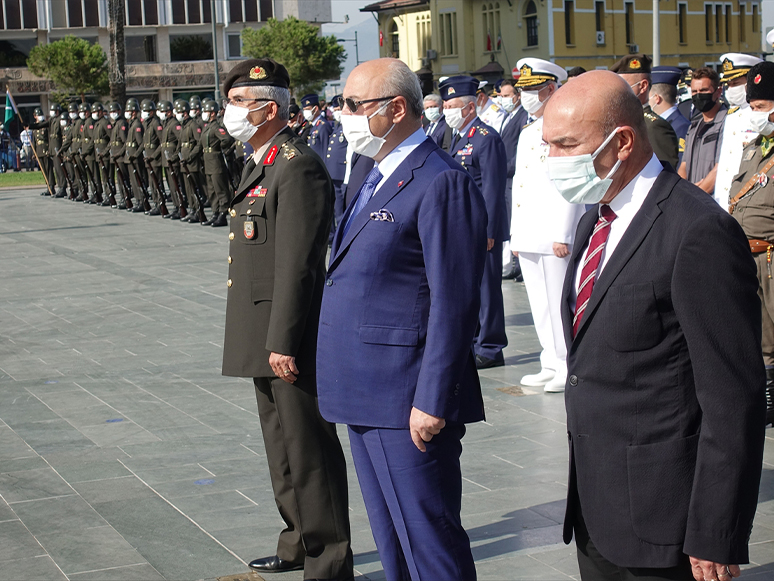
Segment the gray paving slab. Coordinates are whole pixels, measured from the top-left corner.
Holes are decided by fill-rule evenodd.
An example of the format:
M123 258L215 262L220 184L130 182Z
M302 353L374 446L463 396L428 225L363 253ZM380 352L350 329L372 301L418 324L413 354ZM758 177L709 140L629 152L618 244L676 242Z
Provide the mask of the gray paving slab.
M137 579L195 580L246 574L248 560L273 554L282 524L273 501L252 381L220 376L227 277L227 231L38 197L36 192L0 190L0 409L0 579L132 580ZM563 397L517 387L520 376L539 370L539 347L523 285L506 281L504 288L508 339L505 366L480 373L488 421L470 426L463 444L463 521L470 535L480 579L579 579L574 547L561 544L567 464ZM774 578L774 439L767 438L763 479L745 578ZM350 511L356 571L360 580L384 579L351 462L345 429L339 429L350 470ZM302 572L271 576L272 581L302 581Z

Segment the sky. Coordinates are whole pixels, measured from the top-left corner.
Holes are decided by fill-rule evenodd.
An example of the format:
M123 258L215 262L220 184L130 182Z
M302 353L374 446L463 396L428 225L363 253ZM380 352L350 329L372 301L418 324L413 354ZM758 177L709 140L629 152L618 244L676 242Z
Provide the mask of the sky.
M358 57L361 62L379 57L378 35L378 27L373 14L360 12L360 8L372 3L364 0L331 0L332 20L341 24L326 24L322 26L322 35L334 35L338 38L352 40L342 42L347 54L347 60L343 63L344 69L339 83L335 82L329 82L325 90L325 98L329 99L336 94L340 94L345 84L347 75L356 66L355 31L357 31L357 39ZM348 15L349 20L348 24L343 23Z

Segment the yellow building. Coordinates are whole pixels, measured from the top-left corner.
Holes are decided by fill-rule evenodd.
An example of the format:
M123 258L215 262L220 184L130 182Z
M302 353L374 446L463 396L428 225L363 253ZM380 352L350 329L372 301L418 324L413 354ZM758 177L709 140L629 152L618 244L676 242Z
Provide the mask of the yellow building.
M641 52L652 55L652 0L386 0L367 6L361 10L376 13L379 21L381 56L397 56L412 68L434 78L458 74L476 74L482 78L508 76L520 58L531 56L551 60L564 67L607 68L625 54ZM695 0L661 0L660 5L661 65L690 66L719 66L721 55L727 52L759 52L761 44L760 1L711 2Z

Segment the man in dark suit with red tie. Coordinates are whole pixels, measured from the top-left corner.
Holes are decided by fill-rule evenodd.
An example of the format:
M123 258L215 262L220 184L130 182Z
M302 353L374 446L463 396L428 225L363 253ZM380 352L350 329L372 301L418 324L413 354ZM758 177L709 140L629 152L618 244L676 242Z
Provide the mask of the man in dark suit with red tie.
M739 564L749 562L748 544L757 502L764 440L765 378L760 352L761 317L756 269L741 227L707 195L658 161L646 137L642 107L626 82L609 71L589 71L559 90L546 106L543 135L550 148L547 171L561 194L571 203L596 204L580 221L563 289L562 312L568 355L568 379L565 392L570 459L570 470L564 540L569 544L574 531L581 576L583 580L684 579L727 581L740 574Z

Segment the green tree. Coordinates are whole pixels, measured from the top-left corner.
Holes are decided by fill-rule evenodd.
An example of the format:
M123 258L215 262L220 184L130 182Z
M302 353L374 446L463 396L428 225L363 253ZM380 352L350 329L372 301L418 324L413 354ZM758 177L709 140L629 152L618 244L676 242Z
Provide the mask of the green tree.
M109 91L107 57L99 44L91 44L83 39L69 35L62 39L45 45L38 45L31 50L26 64L35 75L52 80L59 91L53 97L61 102L63 94L67 95L77 94L84 101L87 94L107 95Z
M333 36L319 36L319 28L291 16L282 21L272 18L268 20L267 25L259 29L244 28L242 32L243 54L253 58L261 58L270 57L284 65L287 69L290 77L290 88L293 93L301 95L320 91L327 80L338 79L343 69L341 64L346 58L345 50Z

